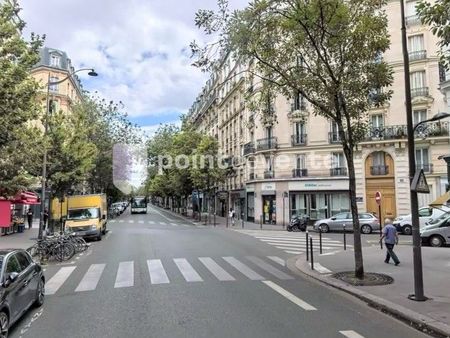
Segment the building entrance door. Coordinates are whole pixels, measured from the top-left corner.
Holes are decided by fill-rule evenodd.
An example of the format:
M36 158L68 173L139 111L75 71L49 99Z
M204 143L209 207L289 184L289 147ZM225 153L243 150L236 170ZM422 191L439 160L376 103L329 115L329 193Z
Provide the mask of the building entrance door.
M276 224L276 196L274 195L269 195L267 196L263 196L263 209L262 207L263 213L263 223L266 224Z

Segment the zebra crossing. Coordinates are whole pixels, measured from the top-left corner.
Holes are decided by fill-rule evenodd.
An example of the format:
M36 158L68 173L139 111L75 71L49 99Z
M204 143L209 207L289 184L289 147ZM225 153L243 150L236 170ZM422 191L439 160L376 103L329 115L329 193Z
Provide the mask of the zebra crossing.
M85 272L81 266L68 266L60 267L51 277L47 275L46 295L56 295L65 284L73 285L78 284L73 290L74 293L93 291L97 289L99 283L111 285L115 289L135 287L135 276L145 275L144 282L150 285L170 284L180 280L177 276L181 275L185 283L200 283L208 281L233 282L241 280L264 281L273 278L281 280L291 280L295 278L287 272L282 270L285 266L285 260L276 256L268 256L263 258L254 256L248 256L241 258L227 256L214 258L210 257L182 258L148 259L146 263L146 270L144 274L135 267L140 265L132 261L126 261L115 264L91 264ZM108 281L105 276L115 276L114 280ZM79 270L83 270L82 276L76 273ZM114 274L104 272L113 269ZM173 265L175 269L167 268Z
M306 252L306 233L295 233L266 230L247 230L235 229L234 231L251 236L265 243L275 247L289 254L299 255ZM343 242L323 236L322 239L322 243L323 255L329 255L337 252L343 250ZM309 233L309 237L312 237L314 242L314 252L319 251L319 234L313 234ZM347 244L347 248L352 249L353 246Z
M162 221L158 222L149 220L143 220L123 219L111 219L113 220L108 220L109 223L113 223L126 224L124 223L131 224L138 224L157 225L169 227L192 227L205 228L205 226L185 224L186 223L166 222Z

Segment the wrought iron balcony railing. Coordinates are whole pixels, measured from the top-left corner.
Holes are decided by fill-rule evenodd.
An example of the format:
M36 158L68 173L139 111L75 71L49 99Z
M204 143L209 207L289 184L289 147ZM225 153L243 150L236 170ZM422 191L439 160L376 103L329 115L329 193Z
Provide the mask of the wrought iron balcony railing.
M345 167L335 167L330 169L330 176L347 176L347 168Z
M422 60L427 58L427 51L425 50L419 50L421 51L417 51L409 52L409 60L411 61Z
M245 156L249 155L254 154L255 150L255 147L253 142L249 142L243 146L243 155Z
M389 166L385 165L379 165L375 166L371 166L370 169L371 175L375 176L379 176L388 175L389 173Z
M424 96L429 96L429 88L427 87L421 87L419 88L412 88L411 91L411 96L412 98Z
M293 169L293 178L307 177L308 175L308 171L307 169L303 169L297 168L298 169Z
M421 21L418 15L410 15L405 18L406 25L409 26L417 25L421 23Z
M271 179L275 178L275 174L273 170L269 171L265 171L264 174L264 179Z
M403 139L407 138L407 125L395 125L393 126L387 126L375 127L369 128L366 138L366 140L382 140ZM429 122L418 126L415 133L415 137L420 138L434 137L445 136L450 136L449 131L449 122Z
M275 149L277 148L277 139L276 137L273 137L269 138L261 139L257 140L257 150L260 151Z
M292 146L295 146L306 145L307 141L307 135L305 134L295 134L291 136L292 142Z
M255 173L249 173L249 180L255 180L256 176Z

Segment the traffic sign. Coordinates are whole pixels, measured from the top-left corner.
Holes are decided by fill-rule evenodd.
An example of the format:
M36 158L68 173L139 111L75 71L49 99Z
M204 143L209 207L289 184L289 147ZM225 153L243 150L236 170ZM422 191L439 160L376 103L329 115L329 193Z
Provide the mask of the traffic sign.
M412 181L411 186L411 191L419 193L424 193L428 194L430 193L430 189L427 183L425 175L423 169L419 170L421 171L416 171L416 172Z
M381 201L382 197L381 192L377 191L375 194L375 200L378 205L382 204L381 203Z

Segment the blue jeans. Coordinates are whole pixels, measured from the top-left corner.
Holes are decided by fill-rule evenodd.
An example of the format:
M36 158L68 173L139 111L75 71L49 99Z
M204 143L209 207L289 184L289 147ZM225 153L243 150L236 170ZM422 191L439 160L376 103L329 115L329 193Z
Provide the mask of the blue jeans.
M394 246L394 244L391 244L385 243L386 249L387 249L385 262L388 263L389 263L391 256L394 261L395 264L399 264L400 262L398 258L394 252L393 250Z

